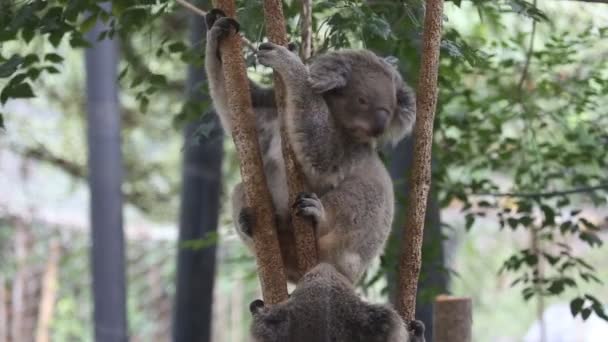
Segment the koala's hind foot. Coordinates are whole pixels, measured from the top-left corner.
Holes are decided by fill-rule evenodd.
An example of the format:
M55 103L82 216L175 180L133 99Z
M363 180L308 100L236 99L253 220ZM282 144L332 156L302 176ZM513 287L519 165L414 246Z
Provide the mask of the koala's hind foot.
M250 207L243 207L240 211L238 217L237 228L241 234L243 236L247 238L252 239L253 231L255 224L256 219L254 210Z
M292 207L296 210L296 215L308 218L312 220L315 225L319 224L321 222L325 219L325 212L324 207L321 201L316 194L303 192L297 195L296 199Z
M413 320L409 322L408 327L408 332L410 336L410 342L425 342L425 338L424 336L425 330L425 326L423 322L419 320Z

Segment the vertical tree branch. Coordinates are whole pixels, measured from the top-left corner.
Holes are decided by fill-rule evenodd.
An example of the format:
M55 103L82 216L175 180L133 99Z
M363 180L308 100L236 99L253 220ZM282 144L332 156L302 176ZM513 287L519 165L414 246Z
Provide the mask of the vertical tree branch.
M305 60L311 57L313 48L312 43L312 0L301 0L301 15L300 19L301 31L301 42L300 55L303 60Z
M417 95L417 115L414 130L414 148L412 172L410 179L410 197L406 212L406 220L402 254L399 267L398 283L397 310L407 323L414 318L416 299L417 286L421 265L421 250L427 199L431 181L431 156L433 125L437 99L437 86L439 55L439 49L441 40L443 0L427 0L424 27L422 53Z
M47 342L51 340L50 327L54 312L58 289L58 271L61 252L61 244L57 241L52 241L50 245L50 251L42 281L42 290L38 315L35 342Z
M241 38L237 35L233 35L221 44L220 49L228 99L229 108L234 118L234 122L232 135L240 161L240 168L247 204L254 209L256 220L253 235L258 265L258 269L264 300L271 305L287 299L286 278L277 237L274 210L265 177L258 141L247 76L243 57L241 53ZM215 0L214 5L228 15L234 17L236 13L235 0Z
M289 203L293 203L297 194L305 190L305 183L304 176L295 158L294 152L289 143L285 121L285 89L282 81L275 71L274 78L276 103L278 108L281 125L281 130L282 152L284 157L287 175L287 183L289 195ZM296 254L300 273L303 274L317 264L317 258L316 241L311 223L292 213L292 223L296 244ZM276 44L287 45L287 36L281 0L264 0L264 13L267 35L270 41Z

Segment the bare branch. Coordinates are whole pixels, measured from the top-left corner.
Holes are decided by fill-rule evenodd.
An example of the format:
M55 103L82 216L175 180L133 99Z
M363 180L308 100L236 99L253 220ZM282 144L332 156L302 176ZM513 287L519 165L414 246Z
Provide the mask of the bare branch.
M587 193L594 192L598 190L608 190L608 183L604 183L599 185L576 188L567 190L546 192L526 193L508 192L510 193L476 193L472 195L477 196L482 196L505 197L511 197L534 198L544 198L561 196L579 193Z
M305 60L311 57L313 48L312 41L312 0L301 0L301 14L300 18L301 30L301 42L300 55L303 60Z
M406 213L407 220L404 229L402 253L399 266L398 277L397 310L406 323L413 320L415 310L417 287L421 265L421 252L427 200L431 181L431 157L433 126L438 93L437 88L440 46L442 31L443 9L443 0L427 0L426 5L421 62L419 75L416 106L417 108L416 121L414 129L414 146L412 172L409 185L411 190Z
M204 11L184 0L174 0L178 3L189 10L198 15L201 16L205 17L207 13L207 12ZM244 44L251 50L255 52L257 49L248 39L241 34L240 35L241 39Z

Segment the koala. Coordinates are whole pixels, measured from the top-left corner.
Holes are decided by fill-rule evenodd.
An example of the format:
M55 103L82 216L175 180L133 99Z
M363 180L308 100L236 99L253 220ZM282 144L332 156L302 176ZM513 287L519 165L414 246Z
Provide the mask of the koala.
M420 321L413 321L406 327L399 315L389 306L368 303L358 297L349 281L331 265L327 263L321 263L302 277L289 299L276 305L266 307L262 300L255 300L249 305L253 317L250 331L253 341L258 342L360 342L424 342L425 325Z
M296 214L309 219L314 226L320 262L329 262L355 284L374 258L381 254L389 233L393 218L394 198L392 181L377 152L377 147L384 143L396 143L410 132L415 118L415 106L414 95L394 66L368 50L343 50L316 56L307 67L291 49L270 43L262 43L257 53L258 63L272 68L279 74L286 88L286 124L289 142L302 169L310 192L299 194L294 203L288 203L285 168L281 151L281 138L273 88L263 88L250 81L251 97L256 117L256 125L266 178L277 214L278 235L288 280L295 282L302 276L297 266L293 234L290 225L290 205ZM218 48L224 38L238 30L238 22L213 9L207 16L208 29L205 61L211 97L224 129L231 133L232 117L227 108L227 99ZM255 226L255 218L251 209L247 207L242 186L238 184L232 194L233 216L238 233L248 246L252 246L252 230Z

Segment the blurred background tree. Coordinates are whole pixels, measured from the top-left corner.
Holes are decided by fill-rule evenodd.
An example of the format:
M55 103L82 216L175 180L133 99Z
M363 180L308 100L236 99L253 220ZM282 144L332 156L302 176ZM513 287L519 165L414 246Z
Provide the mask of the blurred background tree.
M247 303L258 296L254 261L236 238L230 221L227 192L239 179L231 140L225 138L223 162L217 125L211 113L202 71L202 22L171 1L134 2L115 0L109 12L94 0L2 1L0 5L0 135L0 187L6 195L0 199L0 250L0 279L11 296L36 273L53 240L61 241L60 286L50 328L53 340L92 339L86 238L78 238L87 224L84 71L82 54L87 45L84 36L99 18L109 26L97 39L117 38L120 43L120 100L127 266L129 332L133 338L146 340L167 338L171 310L175 310L174 340L206 336L205 322L213 321L212 340L242 340L248 323ZM435 294L446 291L474 297L474 335L476 341L519 341L523 339L551 341L552 334L567 328L563 312L596 322L603 315L608 291L599 281L606 279L606 254L601 245L607 229L608 167L608 95L608 6L598 1L473 0L447 2L434 152L433 185L425 239L418 316L430 325L428 304ZM367 48L394 59L407 80L415 87L423 10L423 0L369 1L313 1L313 44L315 53L344 47ZM359 288L372 300L386 301L393 288L397 249L392 237L384 257L370 270ZM398 204L395 226L400 227L407 199L406 182L410 140L382 151L395 181ZM244 34L255 43L264 40L261 1L239 1L239 18ZM284 11L292 40L299 40L300 1L285 1ZM250 77L269 85L270 71L257 65L248 51ZM180 308L201 310L196 322L180 327ZM24 321L8 329L14 333L28 324ZM216 225L217 203L222 206Z

